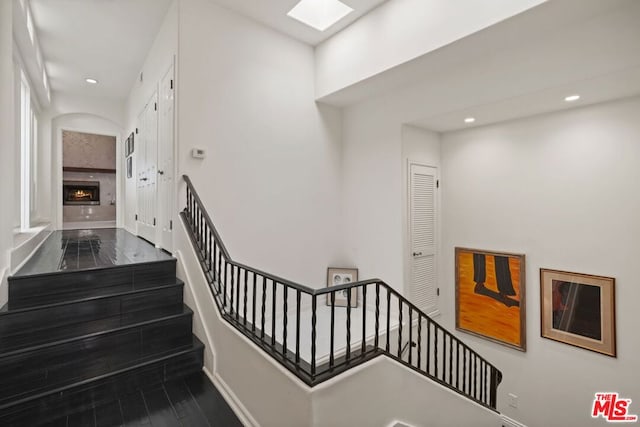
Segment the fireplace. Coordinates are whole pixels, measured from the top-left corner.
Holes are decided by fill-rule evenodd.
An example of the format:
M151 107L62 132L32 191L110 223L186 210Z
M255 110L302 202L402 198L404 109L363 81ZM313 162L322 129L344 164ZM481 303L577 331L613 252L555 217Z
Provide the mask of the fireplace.
M96 181L63 181L63 205L100 205L100 183Z

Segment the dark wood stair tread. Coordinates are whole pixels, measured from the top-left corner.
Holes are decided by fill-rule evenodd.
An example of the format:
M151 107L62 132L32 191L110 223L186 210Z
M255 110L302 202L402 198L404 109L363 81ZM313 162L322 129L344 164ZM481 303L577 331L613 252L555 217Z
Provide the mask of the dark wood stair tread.
M4 349L0 356L0 360L5 357L12 356L18 353L44 349L49 346L61 345L76 340L80 340L129 328L133 328L156 322L192 315L194 313L186 306L182 304L120 314L115 316L79 323L74 323L60 327L49 328L45 325L40 329L32 330L14 335L0 336L0 348Z
M190 353L199 353L200 367L204 345L192 335L190 344L173 349L140 357L132 357L121 360L117 363L109 363L107 353L102 357L98 357L88 369L74 376L62 374L53 378L48 382L38 382L35 386L21 391L11 395L6 383L13 380L6 378L1 379L4 384L0 388L4 393L0 397L0 413L10 407L47 396L61 394L74 388L91 386L92 383L107 380L111 377L129 374L135 374L136 370L156 364L162 364Z

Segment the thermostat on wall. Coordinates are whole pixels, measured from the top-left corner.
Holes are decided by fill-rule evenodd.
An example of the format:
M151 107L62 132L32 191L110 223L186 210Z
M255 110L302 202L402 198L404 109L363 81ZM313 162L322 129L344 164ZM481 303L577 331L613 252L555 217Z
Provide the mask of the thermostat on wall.
M204 149L200 148L193 148L191 154L193 158L202 159L203 159L206 157L206 153Z

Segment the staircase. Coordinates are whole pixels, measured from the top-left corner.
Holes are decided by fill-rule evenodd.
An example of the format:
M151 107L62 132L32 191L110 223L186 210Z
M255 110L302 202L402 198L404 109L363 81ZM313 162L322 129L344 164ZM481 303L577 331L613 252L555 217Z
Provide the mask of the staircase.
M372 279L320 289L311 288L240 263L232 259L190 179L185 174L186 192L186 206L181 217L207 284L221 318L251 341L267 355L289 371L308 386L313 387L377 357L386 357L410 369L414 372L494 412L497 405L497 389L502 379L502 373L493 365L418 308L392 287L380 279Z
M52 414L62 416L116 400L115 396L201 371L203 360L203 344L192 335L192 311L182 303L183 283L176 278L176 260L168 257L164 261L145 262L101 268L9 277L9 304L0 310L0 426L33 426L49 421Z

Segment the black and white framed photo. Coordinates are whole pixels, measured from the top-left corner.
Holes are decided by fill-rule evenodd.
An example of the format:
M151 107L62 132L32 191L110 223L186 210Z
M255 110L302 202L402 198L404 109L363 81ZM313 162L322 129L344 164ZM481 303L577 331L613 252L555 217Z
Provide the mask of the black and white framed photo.
M327 275L327 286L330 287L344 285L358 281L358 268L341 268L329 267ZM341 290L327 294L327 305L332 306L332 294L334 299L334 303L336 307L347 307L348 303L353 308L358 306L357 298L358 294L357 288L350 288Z

